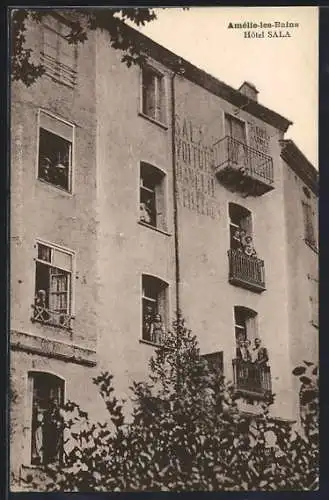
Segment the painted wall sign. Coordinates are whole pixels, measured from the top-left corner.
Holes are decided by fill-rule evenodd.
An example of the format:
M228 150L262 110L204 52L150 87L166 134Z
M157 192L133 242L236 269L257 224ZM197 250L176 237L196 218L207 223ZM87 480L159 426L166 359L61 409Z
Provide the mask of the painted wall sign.
M267 132L266 128L257 126L253 123L249 121L249 136L250 146L254 148L263 153L267 154L269 153L269 149L270 137Z
M215 218L219 213L215 197L215 178L213 170L213 151L211 147L205 144L202 128L196 126L190 121L176 116L176 155L177 177L179 188L179 198L180 202L184 207L201 215L209 216Z

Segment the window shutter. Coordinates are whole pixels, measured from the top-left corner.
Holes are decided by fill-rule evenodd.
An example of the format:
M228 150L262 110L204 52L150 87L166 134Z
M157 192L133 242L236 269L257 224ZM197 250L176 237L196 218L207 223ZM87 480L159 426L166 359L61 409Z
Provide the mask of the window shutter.
M312 209L310 205L304 202L302 202L303 211L304 223L304 228L305 240L309 243L313 245L316 245L315 234L313 216Z
M318 288L319 284L317 279L311 276L308 276L309 281L310 293L310 297L311 317L311 321L314 326L318 327L319 306L318 301Z
M73 126L64 122L59 119L52 116L42 111L40 113L40 127L45 129L65 139L71 143L73 139Z

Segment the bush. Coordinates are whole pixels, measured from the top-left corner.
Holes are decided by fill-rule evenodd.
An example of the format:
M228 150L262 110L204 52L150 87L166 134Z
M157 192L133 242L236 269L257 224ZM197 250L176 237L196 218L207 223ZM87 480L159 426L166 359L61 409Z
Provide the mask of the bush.
M109 412L109 420L103 423L91 421L87 413L81 410L77 404L69 402L65 405L64 429L67 436L65 447L64 463L47 467L47 472L52 479L49 489L60 491L184 491L315 490L318 486L318 389L317 368L308 362L293 371L301 382L301 400L305 409L302 419L304 431L294 432L291 426L274 420L269 413L271 401L264 402L260 414L252 420L238 410L234 387L225 381L221 373L210 367L200 353L196 337L185 327L184 320L179 319L165 338L163 345L158 347L150 361L150 373L147 382L134 383L131 389L134 408L131 422L127 423L124 416L123 405L114 395L112 374L102 373L94 380Z

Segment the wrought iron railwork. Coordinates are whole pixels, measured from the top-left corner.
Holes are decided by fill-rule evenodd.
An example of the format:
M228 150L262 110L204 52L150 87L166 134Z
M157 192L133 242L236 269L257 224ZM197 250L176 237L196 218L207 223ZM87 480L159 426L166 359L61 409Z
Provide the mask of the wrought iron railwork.
M65 329L71 330L71 322L73 318L72 315L66 312L56 311L51 310L45 307L37 305L32 305L33 311L32 321L41 323L52 326L56 326Z
M266 193L274 188L273 160L271 156L267 155L244 143L230 136L226 136L215 143L213 147L214 163L215 172L219 180L223 183L237 190L251 195L258 196Z
M234 358L232 362L233 366L234 384L236 392L241 393L241 395L250 396L256 398L263 398L272 393L271 374L270 367L267 365L254 363Z
M256 257L247 255L240 251L232 249L228 251L229 267L229 282L235 285L257 292L261 292L265 290L265 270L264 261Z

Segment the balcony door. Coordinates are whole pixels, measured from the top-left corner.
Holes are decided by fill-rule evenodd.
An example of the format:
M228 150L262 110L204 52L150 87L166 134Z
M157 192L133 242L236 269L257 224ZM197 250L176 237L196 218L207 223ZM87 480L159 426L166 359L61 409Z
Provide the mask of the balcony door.
M225 129L226 135L231 137L236 140L244 144L246 144L246 130L245 123L242 121L230 115L226 114L225 117Z

